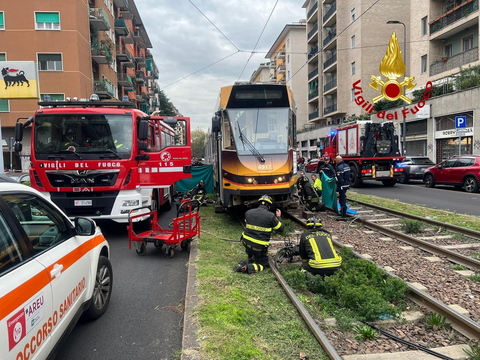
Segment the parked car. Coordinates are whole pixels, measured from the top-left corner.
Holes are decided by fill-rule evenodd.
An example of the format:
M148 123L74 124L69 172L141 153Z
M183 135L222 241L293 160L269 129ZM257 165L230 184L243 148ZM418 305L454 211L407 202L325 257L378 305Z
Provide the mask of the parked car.
M308 172L316 172L318 164L318 162L321 160L318 158L314 159L312 159L307 162L305 166L305 171Z
M4 182L0 188L0 360L27 359L45 359L54 355L61 340L68 334L79 318L94 319L101 317L107 309L112 291L112 269L109 258L110 253L108 243L93 220L86 218L75 218L73 222L54 204L37 191L23 184Z
M468 193L478 192L479 188L480 170L480 156L476 155L464 155L451 158L425 170L423 179L425 186L431 188L438 184L451 185L458 189L464 188Z
M407 184L411 180L422 180L423 178L424 170L436 164L427 157L419 156L407 156L401 163L397 165L405 170L401 174L399 181L400 183Z

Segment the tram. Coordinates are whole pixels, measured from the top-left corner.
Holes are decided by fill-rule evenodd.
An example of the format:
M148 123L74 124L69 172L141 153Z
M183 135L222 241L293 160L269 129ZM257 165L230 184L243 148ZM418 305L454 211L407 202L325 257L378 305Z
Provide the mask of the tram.
M237 83L221 88L215 115L212 119L211 133L207 136L206 151L206 159L215 164L215 177L218 193L216 212L224 211L230 208L243 205L248 206L255 202L263 195L271 196L276 206L284 207L294 202L295 186L297 178L297 163L295 147L296 141L296 121L294 100L291 91L285 84L245 83Z

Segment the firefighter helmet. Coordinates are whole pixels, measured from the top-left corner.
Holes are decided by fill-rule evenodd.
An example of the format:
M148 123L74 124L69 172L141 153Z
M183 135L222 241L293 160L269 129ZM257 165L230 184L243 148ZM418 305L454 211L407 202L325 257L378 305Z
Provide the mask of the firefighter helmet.
M267 195L264 195L258 200L261 205L262 203L266 205L267 204L271 204L269 205L273 204L273 201L271 197Z
M313 228L322 227L323 225L321 221L321 220L316 217L312 217L307 220L307 227L309 228Z

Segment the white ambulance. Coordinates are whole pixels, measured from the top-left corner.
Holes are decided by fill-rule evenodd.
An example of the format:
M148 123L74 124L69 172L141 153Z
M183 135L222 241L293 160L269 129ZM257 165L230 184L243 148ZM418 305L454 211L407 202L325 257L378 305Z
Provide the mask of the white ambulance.
M108 243L92 219L76 218L73 222L64 215L61 210L37 191L27 186L16 183L5 182L0 179L0 360L40 360L53 358L60 342L69 332L81 316L92 320L101 317L108 307L113 283L112 270L109 258L110 254Z

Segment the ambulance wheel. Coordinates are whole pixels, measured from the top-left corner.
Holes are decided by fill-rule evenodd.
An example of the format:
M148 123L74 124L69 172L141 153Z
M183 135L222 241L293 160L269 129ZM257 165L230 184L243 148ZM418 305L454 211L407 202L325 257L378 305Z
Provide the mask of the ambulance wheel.
M157 248L161 248L163 247L163 243L157 240L157 241L154 242L154 246Z
M106 311L110 301L113 282L113 275L111 263L108 258L104 256L100 256L96 272L96 278L92 296L90 300L90 305L82 315L82 318L86 320L94 320L100 318Z
M189 251L191 246L191 239L186 239L188 240L183 240L181 243L181 249L184 251Z
M144 243L142 243L139 248L136 249L137 254L141 256L144 256L146 252L146 244Z

